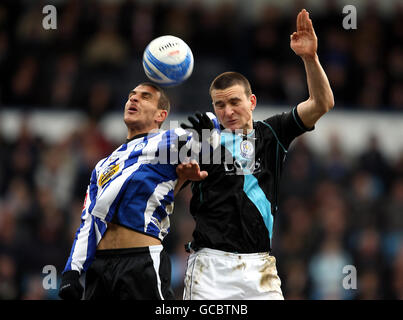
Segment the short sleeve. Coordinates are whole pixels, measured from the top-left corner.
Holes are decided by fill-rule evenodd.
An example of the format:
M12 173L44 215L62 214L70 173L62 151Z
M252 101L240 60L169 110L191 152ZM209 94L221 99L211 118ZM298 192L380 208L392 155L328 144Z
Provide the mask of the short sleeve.
M282 113L271 117L266 119L262 121L266 126L270 127L276 137L284 148L287 149L292 141L297 137L306 132L314 130L314 127L310 128L306 128L299 116L297 112L297 108L295 106L291 111Z

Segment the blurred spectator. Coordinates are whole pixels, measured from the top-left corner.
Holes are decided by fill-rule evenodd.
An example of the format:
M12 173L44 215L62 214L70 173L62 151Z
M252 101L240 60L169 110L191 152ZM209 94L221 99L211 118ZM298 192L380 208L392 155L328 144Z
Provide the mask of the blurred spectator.
M383 257L382 255L381 238L380 232L376 229L372 227L367 227L369 228L362 229L358 232L352 235L357 238L353 243L354 260L354 264L358 270L371 269L377 270L380 273L384 272L385 267Z
M357 269L358 277L357 293L356 294L355 299L364 300L370 300L385 299L387 296L385 282L387 273L387 269L382 250L381 236L379 231L371 226L353 234L357 239L354 239L352 251L354 255L354 265Z
M101 81L96 81L98 82L93 83L89 89L88 98L87 108L88 108L89 117L95 121L100 121L105 114L112 109L113 105L112 95L111 88L109 84L105 82Z
M0 300L11 300L19 298L19 288L17 276L17 268L16 263L13 257L9 255L5 254L0 254Z
M41 276L36 274L30 274L25 276L23 283L23 291L22 300L47 300L47 295L46 291L43 286L42 282L43 280Z
M280 74L278 68L274 62L267 59L261 58L255 60L252 67L253 71L253 74L251 82L255 93L260 103L271 104L278 104L286 98L282 90L281 83L279 80L281 75Z
M284 103L289 104L287 105L293 106L300 101L304 101L307 97L307 93L306 82L304 78L306 76L302 72L301 68L294 64L289 64L282 69L281 80L281 84L284 89L284 95L283 99Z
M4 252L13 254L17 254L17 224L16 211L11 208L5 202L0 208L0 248L1 252Z
M376 300L383 299L386 297L382 294L381 279L382 279L379 274L378 270L370 268L363 268L358 271L358 278L357 293L355 297L353 297L357 300Z
M296 259L288 262L285 267L285 274L287 275L282 278L282 288L283 292L287 299L292 300L305 300L309 293L309 277L307 268L306 263L300 260Z
M36 58L32 55L26 57L21 60L13 77L12 77L10 85L11 85L10 95L7 102L10 104L19 105L21 106L36 105L38 101L36 94L39 92L39 88L37 88L38 82L37 76L38 74L38 63Z
M277 224L276 228L280 228L281 231L280 236L276 234L273 241L274 250L279 253L278 260L282 263L287 264L287 261L296 258L304 259L309 256L314 252L319 235L317 226L314 225L312 213L306 203L302 198L288 197L281 206L281 226Z
M54 74L49 74L49 80L53 80L50 86L50 101L49 103L55 107L67 109L66 108L72 107L74 100L73 100L75 92L75 82L78 76L78 62L77 56L73 53L67 53L58 57L56 62L56 66Z
M84 60L87 65L91 67L100 68L103 66L113 67L120 66L127 59L128 51L127 45L117 32L115 27L110 21L106 21L101 26L99 31L95 34L93 38L89 40L84 52Z
M348 292L342 286L344 274L343 273L343 268L347 265L351 265L351 259L337 240L327 237L323 243L319 252L315 255L313 257L309 265L309 274L312 280L312 289L310 299L331 300L345 299L350 298Z
M392 186L390 195L388 201L387 199L387 204L385 212L385 216L383 217L386 221L385 226L386 224L386 229L390 232L397 231L395 232L403 231L403 214L398 214L403 212L403 177L400 178L396 179Z
M34 169L37 163L41 145L40 141L35 137L33 135L29 126L29 114L24 113L16 140L11 143L9 147L10 152L8 155L6 162L6 166L5 179L8 181L16 177L23 178L30 188L34 182Z
M394 171L396 176L399 177L403 177L403 149L399 156L398 154L396 161L393 164L393 171Z
M390 105L394 108L399 110L403 110L403 80L401 80L401 81L393 83L390 89L389 100Z
M372 68L365 72L364 77L364 84L357 98L357 105L367 109L376 109L384 106L385 104L386 78L385 80L386 75L383 70L375 67L376 68Z
M352 175L347 197L350 207L350 215L351 226L358 229L370 226L377 226L379 222L379 200L381 189L380 185L374 176L364 171L355 171Z
M55 145L57 146L51 147L43 152L43 158L35 173L35 181L38 189L44 189L50 194L57 204L57 208L63 208L70 203L72 193L76 167L75 166L71 154L65 149L64 151L61 146Z
M347 176L349 172L348 171L349 165L347 161L346 157L343 151L342 144L339 137L335 132L329 138L329 149L325 158L324 163L323 169L325 173L325 175L335 182L339 183L343 183Z
M403 247L402 243L401 243L397 254L394 260L393 260L391 269L392 275L390 281L392 285L392 298L394 299L403 300Z
M390 169L386 159L380 150L379 140L376 135L373 134L369 136L367 148L360 155L357 160L357 166L371 174L372 174L376 184L379 189L378 193L383 194L388 189L390 182Z
M306 197L308 192L313 189L317 179L318 167L316 160L313 156L312 153L303 136L297 138L295 142L292 144L288 153L284 171L281 181L281 188L280 195L293 195L302 197Z
M132 57L140 56L143 52L148 43L152 41L155 27L154 9L151 5L149 6L128 7L123 13L126 24L125 27L132 32L131 33Z
M395 80L402 81L403 79L403 47L394 46L394 47L389 50L388 55L387 66L388 64L388 71L391 77Z
M398 178L392 186L390 195L385 199L386 201L383 211L384 213L382 216L385 233L383 244L384 244L384 254L387 259L392 259L395 257L403 243L403 178Z
M18 2L12 5L3 4L0 8L0 25L5 27L0 32L0 71L4 71L5 81L0 84L0 102L15 106L31 105L52 108L67 108L82 98L84 88L74 80L79 79L85 83L88 75L96 71L108 74L105 82L113 82L111 92L115 92L118 82L113 81L122 75L122 70L138 67L140 74L142 54L146 46L153 38L165 34L172 34L182 38L191 46L196 60L194 74L187 82L192 87L199 87L204 71L197 62L207 60L213 65L223 59L230 64L230 69L244 73L249 77L261 103L295 103L308 95L302 80L305 76L302 63L289 48L289 36L295 29L295 11L307 6L317 27L316 33L321 41L319 45L319 54L332 86L338 107L377 109L392 107L398 109L402 107L401 88L402 76L401 19L403 8L396 3L396 9L382 16L375 2L368 2L358 17L359 30L345 30L340 27L343 16L338 1L327 1L319 11L303 1L291 1L287 10L275 4L262 4L253 16L240 1L231 2L221 1L213 5L197 1L191 3L150 1L106 1L84 2L72 0L57 3L58 22L57 29L49 31L42 28L42 2L22 5ZM65 52L74 52L76 69L70 77L63 72L49 72L53 61L64 60ZM191 106L183 106L180 97L172 103L188 110ZM207 92L191 92L202 101Z

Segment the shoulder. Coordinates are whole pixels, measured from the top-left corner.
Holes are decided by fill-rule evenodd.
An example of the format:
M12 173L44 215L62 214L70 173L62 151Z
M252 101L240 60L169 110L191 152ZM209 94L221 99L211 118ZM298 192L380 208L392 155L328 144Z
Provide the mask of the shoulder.
M103 158L100 160L98 162L95 166L94 170L92 171L98 171L102 166L105 162L110 156Z
M180 127L166 131L165 136L170 138L173 139L186 140L190 140L192 136L192 132L191 132Z
M262 121L259 121L260 125L263 126L269 127L275 130L290 129L298 129L302 133L307 131L311 131L315 128L306 128L301 119L297 111L297 107L293 107L291 110L276 114Z

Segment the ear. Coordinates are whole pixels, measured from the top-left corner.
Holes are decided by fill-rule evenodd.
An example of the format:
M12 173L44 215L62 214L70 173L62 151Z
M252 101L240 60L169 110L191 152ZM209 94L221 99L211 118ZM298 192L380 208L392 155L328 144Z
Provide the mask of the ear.
M159 125L160 126L166 119L168 115L168 114L167 110L158 109L156 115L155 120Z
M255 95L253 94L251 94L250 99L249 97L251 104L251 110L252 112L255 108L257 103L257 99Z

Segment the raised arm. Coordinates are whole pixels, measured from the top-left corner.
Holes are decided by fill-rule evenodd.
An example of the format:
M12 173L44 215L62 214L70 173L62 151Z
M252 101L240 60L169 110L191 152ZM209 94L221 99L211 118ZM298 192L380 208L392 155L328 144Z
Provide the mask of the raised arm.
M320 117L334 107L334 97L327 77L319 61L317 53L317 38L308 12L304 9L297 15L297 31L290 36L291 40L290 45L293 51L303 59L306 72L309 95L308 99L298 104L297 109L298 114L304 124L308 128L312 128Z

